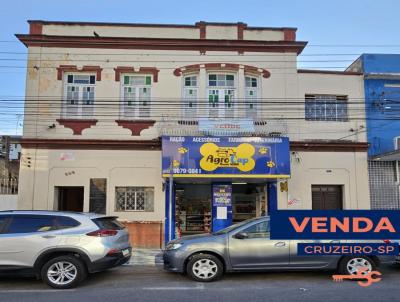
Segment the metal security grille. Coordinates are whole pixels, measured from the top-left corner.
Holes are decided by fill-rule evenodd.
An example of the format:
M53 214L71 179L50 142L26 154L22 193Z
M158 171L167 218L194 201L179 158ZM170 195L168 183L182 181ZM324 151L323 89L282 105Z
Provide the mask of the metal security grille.
M116 187L116 211L154 211L154 188L150 187Z
M341 185L312 185L312 210L339 210L343 209L343 189Z
M400 209L400 204L399 187L396 183L396 175L395 162L387 161L368 161L371 206L372 209Z

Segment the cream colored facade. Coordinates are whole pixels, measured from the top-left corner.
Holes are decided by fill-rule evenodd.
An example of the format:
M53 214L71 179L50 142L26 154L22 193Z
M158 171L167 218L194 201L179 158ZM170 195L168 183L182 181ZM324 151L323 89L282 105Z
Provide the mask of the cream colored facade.
M291 177L288 183L288 192L278 189L278 208L311 209L311 185L321 184L343 185L343 208L348 209L369 209L369 197L366 149L349 148L334 150L340 144L365 144L363 96L363 80L361 75L346 73L303 72L297 70L297 54L304 46L295 41L295 29L253 28L240 24L199 23L193 26L126 25L85 23L81 24L33 21L31 25L31 35L18 36L29 47L24 128L25 145L22 152L19 209L57 209L57 195L55 190L59 186L84 186L84 209L89 210L89 182L91 178L107 178L107 213L129 221L165 221L165 195L161 173L161 150L121 150L117 147L79 147L79 141L101 141L103 146L107 140L126 142L157 140L162 134L183 135L199 134L196 125L181 126L177 121L187 119L182 114L183 76L195 73L198 80L197 94L205 105L199 105L194 119L207 116L207 74L212 73L234 74L235 79L235 99L245 99L245 77L250 75L258 79L258 93L263 101L259 103L257 121L267 122L255 125L259 135L267 135L278 132L303 146L291 151ZM78 135L58 121L62 117L62 108L67 74L87 74L96 75L95 71L80 71L86 66L98 66L101 70L101 80L96 80L93 115L85 117L98 120L96 124L85 129ZM151 75L151 95L150 116L146 119L155 121L154 125L133 136L129 129L119 126L123 75ZM345 95L348 99L348 121L305 121L305 98L306 94ZM115 212L115 186L154 186L154 212ZM308 150L308 144L316 140L335 143L331 150L314 147ZM32 33L46 39L53 37L64 40L64 44L54 41L35 44ZM154 39L145 46L126 46L137 38ZM246 111L238 105L235 109L235 119L246 117ZM121 71L121 79L116 81L116 68L134 68L134 72ZM137 72L147 66L159 71L157 77L152 73ZM76 72L59 70L64 65L76 66ZM164 39L175 45L181 45L181 49L169 49ZM233 46L228 50L224 45L224 40L230 40ZM63 148L60 140L74 145ZM270 76L263 77L263 70L269 71ZM62 154L68 154L68 160L62 160ZM289 199L296 199L295 204L289 205ZM115 37L115 42L101 40ZM234 41L246 43L235 47ZM54 148L53 140L59 141Z

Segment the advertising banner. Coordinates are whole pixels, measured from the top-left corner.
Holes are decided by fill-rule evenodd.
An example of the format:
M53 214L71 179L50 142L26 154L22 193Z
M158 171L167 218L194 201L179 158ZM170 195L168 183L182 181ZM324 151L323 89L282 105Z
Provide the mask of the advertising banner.
M213 190L213 199L212 197L213 202L213 206L221 207L225 207L233 205L232 204L232 186L230 185L217 185L215 184L212 186Z
M290 163L289 140L285 137L217 137L173 136L164 136L162 139L162 171L163 177L169 177L171 165L173 177L195 177L218 178L228 177L231 178L286 178L290 177Z
M400 210L277 210L270 213L271 221L271 229L270 238L274 240L310 240L333 239L345 240L349 239L372 240L400 239Z

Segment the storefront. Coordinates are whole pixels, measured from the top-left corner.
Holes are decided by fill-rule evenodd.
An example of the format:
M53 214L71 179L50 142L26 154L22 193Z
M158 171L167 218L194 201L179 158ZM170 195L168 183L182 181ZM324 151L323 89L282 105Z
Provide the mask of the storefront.
M246 219L265 215L272 210L277 208L277 198L276 179L290 178L290 159L288 138L282 137L221 137L165 136L162 140L162 172L165 179L166 209L165 241L184 235L215 231Z

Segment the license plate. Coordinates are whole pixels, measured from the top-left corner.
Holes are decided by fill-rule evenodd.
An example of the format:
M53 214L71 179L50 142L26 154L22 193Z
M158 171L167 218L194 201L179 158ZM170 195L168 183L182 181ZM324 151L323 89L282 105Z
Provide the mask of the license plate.
M123 252L122 253L125 258L127 256L130 255L130 250L129 249L125 249L121 251Z

